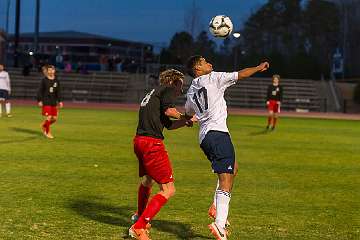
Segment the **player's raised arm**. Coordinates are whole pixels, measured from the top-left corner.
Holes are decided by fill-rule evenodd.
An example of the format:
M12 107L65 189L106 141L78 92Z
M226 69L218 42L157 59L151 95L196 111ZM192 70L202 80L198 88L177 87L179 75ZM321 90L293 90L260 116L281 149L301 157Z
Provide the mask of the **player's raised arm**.
M239 71L238 74L238 80L240 80L249 77L258 72L262 72L266 71L269 67L269 63L268 62L264 62L259 65L255 67L246 68Z

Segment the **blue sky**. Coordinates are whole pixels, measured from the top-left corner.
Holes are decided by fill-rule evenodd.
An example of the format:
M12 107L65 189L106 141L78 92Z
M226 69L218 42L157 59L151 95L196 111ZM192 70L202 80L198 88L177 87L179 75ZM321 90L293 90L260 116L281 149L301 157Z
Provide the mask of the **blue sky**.
M188 15L193 5L194 0L41 0L41 18L40 31L50 31L73 30L86 32L135 41L143 41L153 43L168 43L175 32L186 30L185 16ZM235 28L240 27L249 15L267 0L195 0L195 5L198 10L199 20L198 29L206 29L208 23L212 16L220 14L228 15L233 21ZM35 0L22 0L22 7L21 32L30 32L34 30ZM5 24L6 0L0 0L0 27L4 28ZM15 0L10 0L11 4L9 27L10 32L14 32L15 6Z

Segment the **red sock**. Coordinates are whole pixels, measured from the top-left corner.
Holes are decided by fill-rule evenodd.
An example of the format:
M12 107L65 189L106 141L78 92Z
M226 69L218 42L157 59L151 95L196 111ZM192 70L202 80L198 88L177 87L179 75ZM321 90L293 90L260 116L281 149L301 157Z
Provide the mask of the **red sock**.
M271 124L272 117L270 116L268 116L268 124L266 125L270 126Z
M151 189L150 187L146 187L142 184L140 184L138 191L138 216L141 216L146 207L147 203L151 193Z
M136 229L144 229L146 228L146 224L151 221L154 216L159 212L163 205L164 206L166 204L167 200L165 197L160 194L156 194L151 200L145 209L143 213L135 224L134 227Z
M277 122L277 118L273 118L273 125L271 126L275 127Z
M49 120L45 120L42 126L45 128L45 132L48 133L50 129L50 124L51 124Z

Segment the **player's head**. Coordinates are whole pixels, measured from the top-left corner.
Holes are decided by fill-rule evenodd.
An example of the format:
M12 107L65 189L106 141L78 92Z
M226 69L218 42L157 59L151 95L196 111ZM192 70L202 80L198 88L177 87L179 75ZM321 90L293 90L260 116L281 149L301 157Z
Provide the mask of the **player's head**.
M4 66L1 62L0 65L0 72L4 70Z
M189 75L190 75L195 78L196 77L207 74L213 71L213 69L212 64L208 63L205 58L199 55L195 55L190 57L187 62L187 67Z
M280 75L273 75L272 77L273 85L275 85L275 86L279 84L280 80Z
M51 77L49 78L53 78L55 76L55 72L56 72L55 66L51 65L46 65L46 76Z
M180 95L182 93L182 89L184 80L184 74L177 70L173 69L169 69L160 73L160 77L159 75L160 81L160 85L171 86L175 87L176 93L178 95Z

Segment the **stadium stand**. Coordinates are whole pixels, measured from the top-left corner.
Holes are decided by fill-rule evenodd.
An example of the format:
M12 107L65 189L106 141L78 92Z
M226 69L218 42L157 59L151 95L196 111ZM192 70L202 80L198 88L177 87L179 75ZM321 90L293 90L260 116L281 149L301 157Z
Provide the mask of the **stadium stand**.
M135 103L140 101L146 91L154 87L152 83L147 80L148 76L144 74L110 73L111 72L89 72L89 74L71 73L67 73L59 71L57 75L61 82L63 90L63 96L64 100L78 102L110 102ZM309 80L287 79L282 79L281 84L283 85L285 93L282 108L283 110L300 111L323 111L324 99L320 97L316 86L316 82ZM229 107L248 108L264 108L266 92L268 84L272 82L270 78L250 78L242 81L228 89L225 96ZM29 76L23 76L20 70L16 69L9 69L12 83L12 94L13 98L24 99L35 99L36 93L41 76L39 73L33 73ZM185 91L189 86L191 79L187 78L184 88ZM185 101L185 96L179 99L178 104L182 105Z

